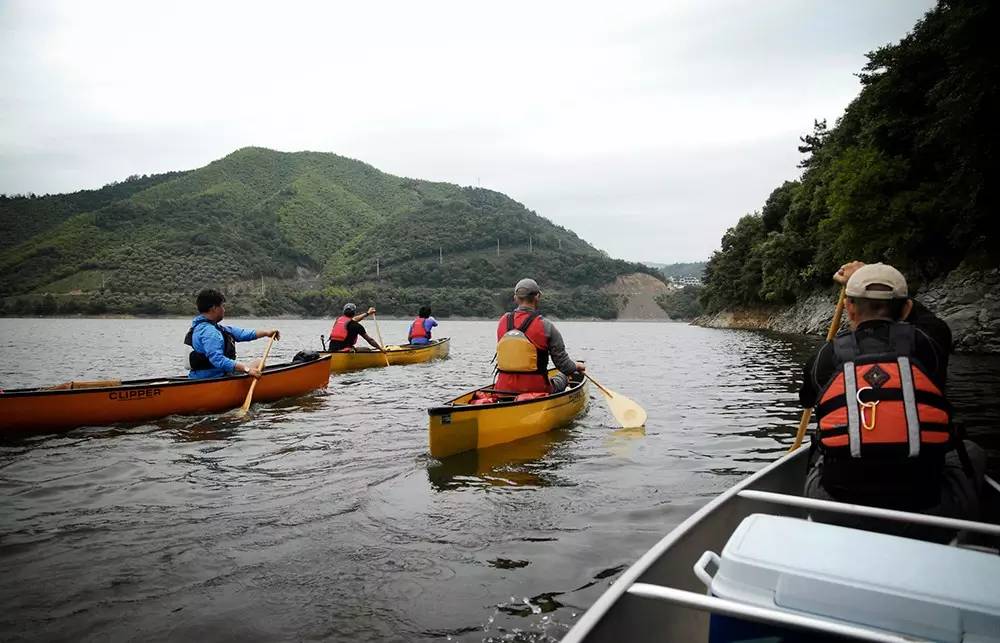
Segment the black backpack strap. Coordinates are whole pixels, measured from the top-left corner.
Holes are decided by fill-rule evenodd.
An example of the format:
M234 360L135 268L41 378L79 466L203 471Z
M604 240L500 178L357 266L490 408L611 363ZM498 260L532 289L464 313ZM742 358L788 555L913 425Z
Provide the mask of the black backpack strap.
M531 312L526 320L522 323L518 329L521 333L526 333L528 328L536 318L540 317L540 314L536 312ZM513 313L511 318L513 320Z
M506 314L506 332L509 332L514 329L514 312L510 312Z

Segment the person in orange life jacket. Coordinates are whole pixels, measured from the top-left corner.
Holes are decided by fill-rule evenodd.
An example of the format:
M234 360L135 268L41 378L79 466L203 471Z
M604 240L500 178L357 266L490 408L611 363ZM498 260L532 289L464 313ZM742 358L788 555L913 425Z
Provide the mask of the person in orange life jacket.
M497 375L495 387L498 391L521 393L530 392L554 393L564 390L568 383L568 376L585 371L585 365L571 359L567 353L561 334L552 322L544 318L538 313L540 290L535 280L526 278L516 284L514 291L515 311L505 314L499 319L497 329ZM547 375L549 358L560 372L550 380Z
M956 436L952 425L951 408L946 399L948 357L951 350L951 333L947 324L909 296L905 277L890 265L853 262L844 265L833 278L846 286L846 309L851 327L820 348L805 366L799 397L803 407L816 406L817 422L805 492L809 497L974 520L979 512L979 490L985 477L986 453L980 446ZM907 527L891 527L897 534L915 531ZM836 520L846 524L858 520Z
M184 342L192 348L189 358L190 369L188 377L194 379L220 377L234 372L247 373L256 379L261 376L260 359L248 364L236 362L235 343L273 336L276 340L280 338L280 332L275 329L257 330L219 324L225 317L225 297L217 290L207 289L201 291L197 296L196 303L199 314L193 320Z
M428 306L424 306L419 309L418 317L411 322L408 333L408 343L414 345L425 345L430 343L432 328L436 327L438 323L431 315L431 308Z
M377 311L374 307L370 307L367 312L357 314L355 304L349 303L343 307L343 314L334 321L329 337L328 350L332 352L353 351L359 336L365 339L376 350L383 351L382 347L364 331L364 327L358 322Z

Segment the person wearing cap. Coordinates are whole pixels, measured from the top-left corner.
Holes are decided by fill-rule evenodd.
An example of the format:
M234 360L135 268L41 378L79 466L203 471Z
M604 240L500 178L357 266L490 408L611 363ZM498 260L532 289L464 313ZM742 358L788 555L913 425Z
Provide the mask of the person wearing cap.
M219 324L225 317L225 296L219 291L212 289L205 289L198 293L196 300L196 306L199 313L192 322L183 342L192 348L189 357L190 370L188 375L189 379L199 379L219 377L233 373L246 373L257 379L261 376L260 359L249 363L236 362L236 343L254 340L263 337L273 337L280 340L280 332L276 329L255 330Z
M568 383L568 376L586 371L584 364L569 357L561 334L552 322L542 317L538 310L541 293L537 283L532 279L527 278L519 280L514 289L514 300L517 305L514 311L504 314L497 323L497 375L495 387L498 391L517 393L552 393L564 390ZM547 374L549 359L560 372L550 380Z
M979 513L978 495L985 473L985 451L957 435L946 396L948 359L953 344L947 324L909 296L906 278L894 267L881 263L867 264L857 261L843 265L833 278L845 286L845 307L850 326L824 345L805 365L799 397L803 407L816 407L817 427L813 434L810 464L805 491L808 497L954 517L974 519ZM899 533L920 533L916 528L896 525L879 529ZM849 526L861 522L854 517L835 521Z
M344 352L353 350L359 336L365 339L375 350L383 351L382 347L371 337L365 331L360 321L376 312L375 308L371 307L365 312L358 314L354 303L347 303L343 308L342 315L337 318L332 325L329 337L328 350L332 352Z

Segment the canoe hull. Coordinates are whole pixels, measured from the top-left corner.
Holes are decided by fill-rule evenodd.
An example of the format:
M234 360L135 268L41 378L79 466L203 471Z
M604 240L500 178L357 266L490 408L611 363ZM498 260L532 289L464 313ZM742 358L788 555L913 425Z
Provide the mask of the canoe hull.
M123 382L120 386L59 390L13 390L0 395L0 436L20 434L45 433L78 427L141 422L171 415L187 415L219 412L241 406L249 389L251 377L242 375L204 380L189 380L185 378L168 378ZM266 368L254 391L254 402L265 402L295 396L326 387L330 375L328 357L311 362L277 365Z
M376 351L321 353L331 356L330 369L332 373L340 373L369 368L386 367L386 356L390 365L405 365L428 362L437 359L442 359L448 356L450 342L449 338L444 338L425 346L413 347L409 345L397 346L386 346L386 354Z
M429 440L430 452L433 457L441 458L476 449L481 449L518 440L550 431L568 423L585 409L588 400L586 379L557 394L536 400L480 405L468 405L475 391L464 394L441 407L429 409Z

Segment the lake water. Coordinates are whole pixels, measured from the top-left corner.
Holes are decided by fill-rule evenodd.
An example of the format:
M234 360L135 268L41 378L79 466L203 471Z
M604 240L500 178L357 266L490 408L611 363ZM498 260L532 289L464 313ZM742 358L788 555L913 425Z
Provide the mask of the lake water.
M646 430L618 431L594 388L587 414L563 430L439 463L427 454L427 408L490 380L494 322L443 320L436 335L453 338L450 360L333 376L326 392L255 408L251 419L171 418L140 426L91 428L0 444L0 640L181 640L557 640L623 569L681 520L741 478L780 456L791 442L799 415L796 393L801 365L817 339L699 328L677 323L559 322L573 358L586 360L593 377L648 409ZM183 372L187 348L181 344L189 320L3 319L0 323L0 387L47 385L69 380L158 376ZM995 428L1000 412L1000 357L958 355L952 360L951 393L972 436L989 448L995 472L1000 444ZM317 349L330 323L313 320L229 321L235 325L281 328L284 338L272 351L272 362L285 361L302 348ZM379 320L388 342L405 339L406 320ZM241 357L260 356L266 343L240 344Z

